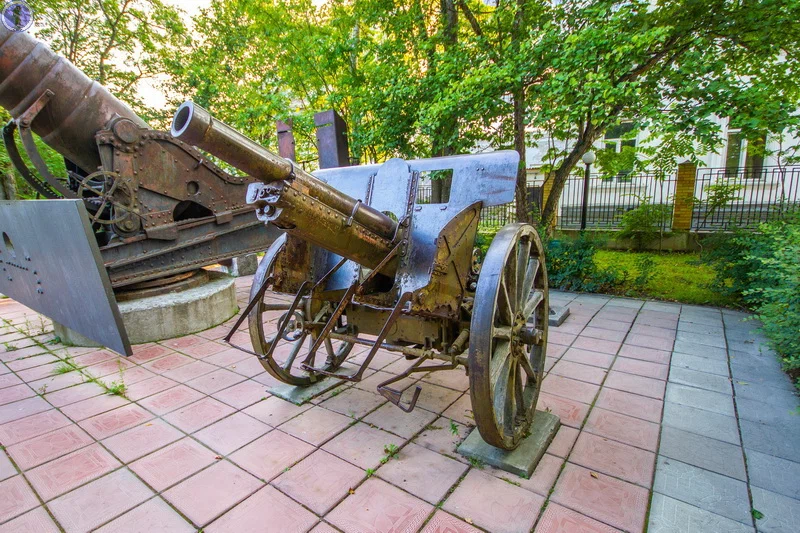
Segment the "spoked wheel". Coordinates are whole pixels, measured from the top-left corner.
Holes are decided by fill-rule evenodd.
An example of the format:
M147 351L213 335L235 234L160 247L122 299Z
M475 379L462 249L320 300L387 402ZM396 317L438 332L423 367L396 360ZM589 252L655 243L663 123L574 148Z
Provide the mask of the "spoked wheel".
M469 351L470 390L473 412L480 435L488 444L508 450L514 449L526 435L532 421L543 377L548 327L548 290L543 247L535 229L527 224L510 224L498 232L488 250L480 272L473 307Z
M308 352L317 337L312 328L307 327L307 322L325 322L333 311L333 308L311 309L311 298L305 298L292 315L288 314L290 303L265 302L266 295L255 306L248 317L249 330L254 351L262 356L258 359L269 374L282 382L298 386L307 386L317 382L317 377L300 368L300 362L315 367L315 360L325 355L326 361L322 368L327 371L335 371L344 361L353 347L352 343L334 342L327 338L323 343L324 351L320 348L313 359L307 359ZM251 287L250 298L255 298L264 280L271 275L278 258L285 248L286 235L282 235L268 249L257 270ZM265 332L265 322L275 318L269 314L280 315L277 324L284 320L290 320L281 338L275 333L269 335ZM344 333L346 328L342 323L341 328L333 328L336 332ZM277 343L270 357L266 357L272 346Z

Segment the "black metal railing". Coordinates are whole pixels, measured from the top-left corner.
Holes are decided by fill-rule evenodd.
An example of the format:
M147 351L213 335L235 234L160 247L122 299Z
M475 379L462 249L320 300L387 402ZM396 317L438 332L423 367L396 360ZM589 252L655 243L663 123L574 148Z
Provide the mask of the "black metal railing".
M700 169L697 174L691 227L693 231L717 231L735 228L746 229L756 229L759 224L779 217L789 209L800 206L800 166L767 166L734 169L722 168L712 168Z
M499 227L516 221L516 207L514 202L507 204L485 207L481 211L480 226L485 227ZM431 203L432 191L430 186L422 186L418 187L416 204L427 204Z
M628 174L611 178L593 174L589 181L589 192L587 206L587 229L619 230L622 215L638 207L644 202L669 206L663 211L671 213L675 191L676 176L658 176L654 174ZM584 177L575 175L569 178L563 190L559 204L559 214L557 221L559 229L580 229L584 182ZM663 229L670 229L672 215L662 217L660 224Z

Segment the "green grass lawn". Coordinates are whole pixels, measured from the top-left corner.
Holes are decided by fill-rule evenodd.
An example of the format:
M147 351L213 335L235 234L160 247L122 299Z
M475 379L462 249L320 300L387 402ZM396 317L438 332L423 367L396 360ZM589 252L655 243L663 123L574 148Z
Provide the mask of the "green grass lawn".
M734 304L731 299L708 288L714 277L714 271L707 265L699 263L699 255L690 253L663 253L645 252L641 253L622 251L599 250L594 258L600 268L612 266L628 272L628 280L620 290L620 294L692 304L720 306L730 306ZM645 255L650 256L655 264L653 277L648 283L644 292L634 290L630 280L636 277L638 270L636 266L637 259Z

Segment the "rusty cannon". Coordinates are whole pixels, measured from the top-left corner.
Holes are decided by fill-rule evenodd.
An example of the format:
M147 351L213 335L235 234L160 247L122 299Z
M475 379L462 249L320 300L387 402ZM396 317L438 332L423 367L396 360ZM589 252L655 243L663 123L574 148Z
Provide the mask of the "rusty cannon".
M543 377L548 329L548 285L542 245L534 228L526 224L509 224L498 233L481 262L475 244L481 208L513 200L519 155L510 151L412 161L393 159L382 164L321 170L312 175L276 155L216 119L199 106L187 101L175 112L171 135L218 157L258 181L248 186L247 203L256 206L258 219L285 231L269 248L252 283L250 304L226 338L228 342L244 320L248 320L253 351L270 375L290 385L309 386L326 377L359 382L380 348L403 355L411 361L406 371L378 385L378 392L405 411L413 410L422 390L418 386L406 400L397 383L413 373L465 368L468 374L473 414L484 441L502 449L515 449L530 428ZM449 202L440 204L422 204L415 201L420 178L438 173L453 175ZM369 347L358 365L346 360L355 344ZM275 292L291 296L291 303L274 300ZM268 321L279 316L276 326Z
M3 128L3 143L15 168L44 201L3 202L0 208L0 260L3 270L0 280L0 291L90 338L121 353L130 354L130 345L118 311L117 300L203 282L202 267L249 253L263 252L281 233L272 226L266 227L255 217L255 206L245 203L245 190L256 179L227 173L200 151L162 131L154 130L123 103L65 59L25 32L11 32L0 24L0 105L9 111L13 119ZM35 142L34 133L64 157L65 165L57 170L48 167Z

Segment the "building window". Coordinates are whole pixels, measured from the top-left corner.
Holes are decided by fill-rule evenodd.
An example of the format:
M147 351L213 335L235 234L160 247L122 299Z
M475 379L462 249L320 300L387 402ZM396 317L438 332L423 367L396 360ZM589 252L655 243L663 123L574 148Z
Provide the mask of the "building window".
M608 128L605 134L605 148L612 151L619 153L623 150L623 147L627 147L636 148L636 142L635 135L633 133L634 124L631 122L625 122Z
M757 179L761 177L763 171L764 161L764 152L766 139L766 135L762 135L751 141L747 142L740 131L729 131L727 139L727 146L725 162L726 175L731 176L736 176L741 173L743 178L748 179Z

